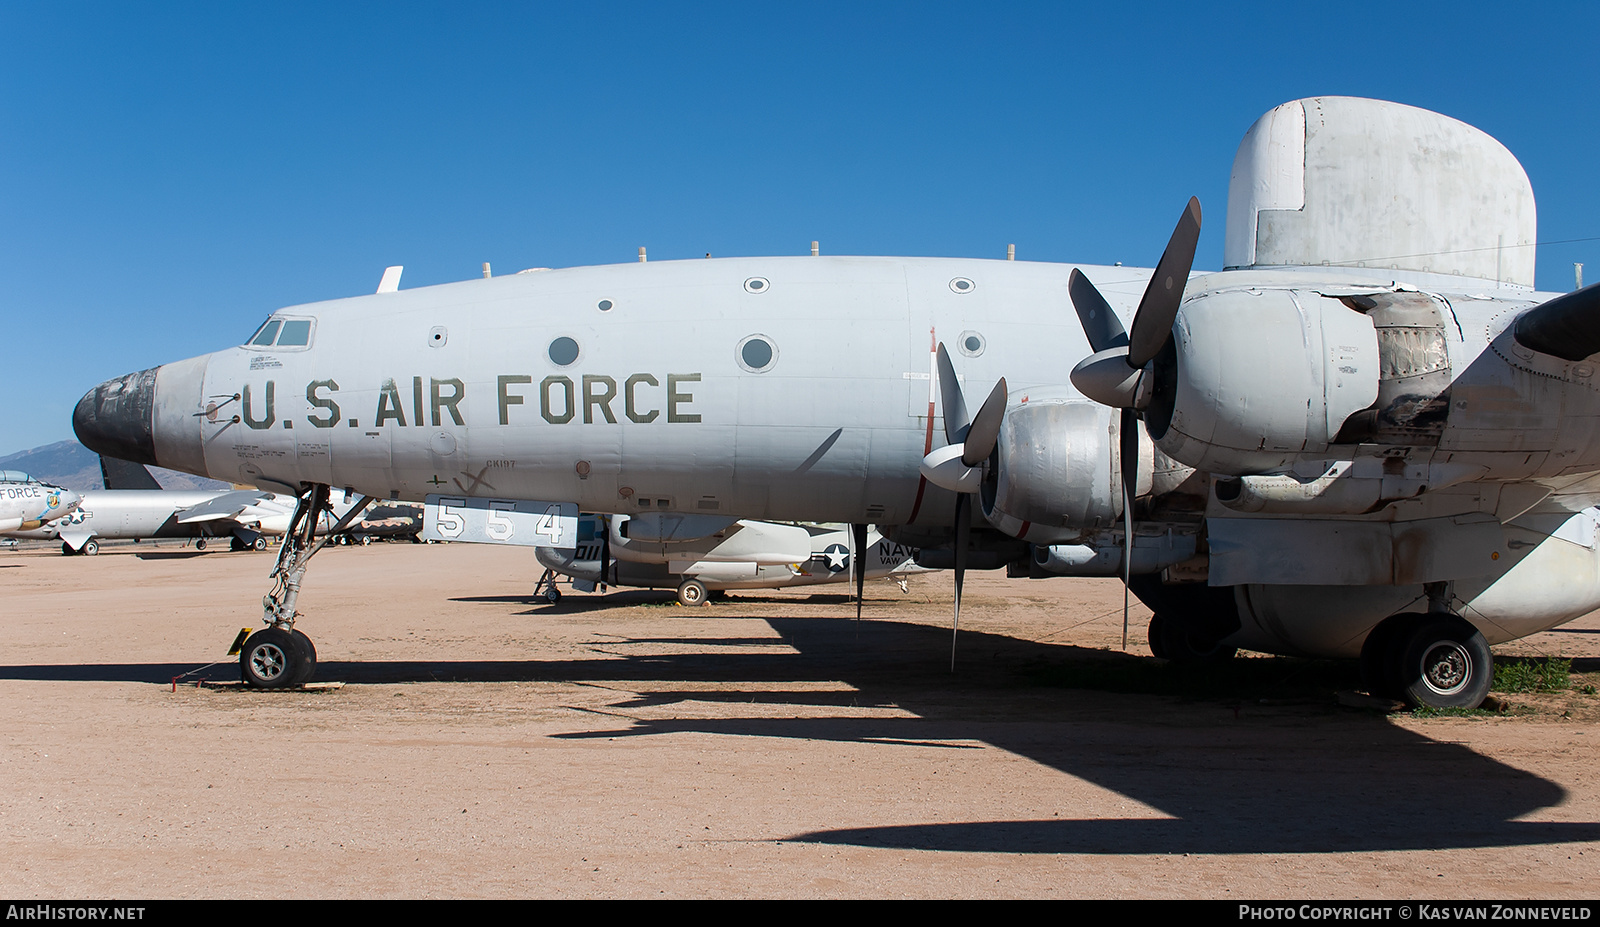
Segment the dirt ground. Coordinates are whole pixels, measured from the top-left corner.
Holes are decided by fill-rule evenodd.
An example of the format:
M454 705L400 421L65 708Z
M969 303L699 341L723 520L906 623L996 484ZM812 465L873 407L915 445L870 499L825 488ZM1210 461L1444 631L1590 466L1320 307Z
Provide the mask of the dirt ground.
M667 593L568 594L556 607L531 598L539 568L526 548L390 544L327 550L314 559L299 606L321 656L318 678L343 687L270 694L245 690L224 651L241 627L258 625L270 555L109 543L98 557L64 557L46 546L0 551L0 894L11 897L793 897L1394 898L1424 900L1594 897L1600 844L1600 698L1575 692L1513 699L1504 714L1425 718L1341 705L1336 692L1357 687L1353 665L1259 657L1196 676L1151 660L1142 637L1147 612L1135 604L1129 652L1120 652L1122 591L1115 581L970 576L952 675L948 573L870 586L864 622L843 593L739 593L703 609L678 608ZM1496 651L1572 657L1580 684L1600 671L1600 614Z

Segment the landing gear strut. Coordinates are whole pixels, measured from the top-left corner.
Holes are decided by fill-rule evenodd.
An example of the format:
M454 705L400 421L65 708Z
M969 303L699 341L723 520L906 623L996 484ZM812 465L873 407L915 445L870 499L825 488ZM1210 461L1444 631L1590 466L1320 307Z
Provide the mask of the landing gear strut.
M309 682L315 672L316 650L310 639L293 626L299 614L294 608L308 561L333 537L371 504L373 497L365 496L320 540L313 540L321 512L328 508L329 486L325 484L303 484L272 574L273 588L263 599L263 620L267 626L247 637L240 651L241 678L247 685L266 689L295 687Z

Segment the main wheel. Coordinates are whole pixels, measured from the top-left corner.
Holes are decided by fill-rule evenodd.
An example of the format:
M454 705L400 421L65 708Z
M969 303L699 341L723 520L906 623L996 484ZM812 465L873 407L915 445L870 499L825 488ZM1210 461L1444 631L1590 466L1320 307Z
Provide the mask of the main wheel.
M234 552L238 552L250 549L246 543L235 535L230 542L230 550Z
M254 550L259 552L268 550L268 542L266 538L261 536L258 536L251 545Z
M65 556L71 556L76 555L80 552L72 548L70 544L63 542L62 545L62 554Z
M1397 699L1402 698L1402 688L1397 678L1399 655L1394 652L1402 636L1419 621L1425 620L1425 615L1402 615L1388 619L1371 630L1363 644L1360 656L1360 673L1367 692L1374 696Z
M1414 707L1453 708L1477 708L1487 695L1492 681L1492 657L1487 642L1479 631L1463 619L1452 615L1431 618L1421 623L1391 651L1400 655L1396 678L1401 688L1401 696Z
M1153 656L1158 659L1169 659L1165 644L1167 633L1167 620L1158 614L1152 614L1147 630L1147 638L1149 647Z
M197 540L195 544L196 550L203 551L207 548L207 540L202 537Z
M697 607L705 604L708 594L708 590L704 583L696 579L685 579L678 589L677 596L679 604L688 607Z
M240 653L241 678L247 684L257 688L270 689L285 688L300 684L297 680L305 670L306 658L299 642L293 634L276 627L268 627L255 632L245 641Z
M98 542L91 538L85 542L81 549L82 555L91 556L97 555L99 548Z
M1174 662L1191 663L1203 663L1222 662L1232 659L1237 652L1237 648L1203 638L1194 634L1180 622L1166 616L1157 615L1152 618L1149 628L1152 653L1160 658Z

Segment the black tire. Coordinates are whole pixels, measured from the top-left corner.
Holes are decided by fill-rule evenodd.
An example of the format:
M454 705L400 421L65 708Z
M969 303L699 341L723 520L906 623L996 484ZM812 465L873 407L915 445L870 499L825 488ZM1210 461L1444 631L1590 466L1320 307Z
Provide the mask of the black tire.
M1154 616L1150 628L1152 653L1171 662L1192 664L1221 663L1232 659L1237 652L1237 648L1204 638L1168 616Z
M254 550L260 552L268 550L268 543L265 537L258 536L254 541L251 546Z
M302 686L311 681L315 673L317 662L316 648L310 638L298 629L294 629L291 634L300 648L303 663L298 677L290 686Z
M1166 620L1161 615L1153 614L1149 622L1147 630L1147 641L1152 654L1157 659L1169 659L1165 646L1166 626Z
M1396 678L1401 687L1401 696L1413 707L1448 708L1477 708L1488 694L1492 682L1493 664L1488 644L1479 631L1463 619L1452 615L1441 615L1422 622L1408 635L1401 638L1402 645L1392 651L1400 654Z
M254 632L245 642L240 651L241 679L249 686L264 689L281 689L300 684L296 681L304 669L305 655L298 640L290 633L274 626Z
M204 537L197 539L195 546L196 550L203 551L207 548L207 541Z
M72 548L70 544L63 542L62 545L62 554L65 556L71 556L76 555L80 552Z
M1426 617L1422 615L1400 615L1386 620L1372 629L1363 644L1360 656L1360 670L1363 683L1369 694L1378 697L1398 699L1402 698L1402 688L1397 679L1399 657L1394 651L1403 635Z
M560 590L552 584L543 592L543 596L548 603L552 605L558 604L561 598Z
M250 549L246 543L236 536L231 538L230 547L230 551L239 552Z
M686 579L680 585L677 592L677 597L679 604L688 607L697 607L702 606L707 602L708 590L704 583L696 579Z
M91 538L85 542L80 551L83 555L89 556L93 556L97 555L99 548L98 542Z

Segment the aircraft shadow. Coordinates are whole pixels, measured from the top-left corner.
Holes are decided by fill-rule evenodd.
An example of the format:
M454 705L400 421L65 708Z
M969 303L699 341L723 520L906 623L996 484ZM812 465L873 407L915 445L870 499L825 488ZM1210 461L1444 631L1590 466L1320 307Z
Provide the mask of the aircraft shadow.
M555 737L606 740L689 732L950 750L1001 749L1123 795L1151 809L1148 817L1086 818L1065 807L1051 819L947 822L887 827L841 827L787 836L782 840L853 846L1000 852L1125 854L1362 852L1532 845L1600 841L1600 822L1521 821L1562 804L1567 793L1555 782L1476 753L1465 744L1436 741L1395 725L1378 714L1334 708L1332 689L1353 681L1355 669L1341 662L1245 659L1203 675L1184 674L1148 658L967 631L959 636L956 674L948 673L950 629L933 625L793 617L765 619L778 637L595 640L607 656L562 660L322 662L317 678L360 683L618 680L642 683L640 692L614 703L589 727ZM0 679L168 683L194 665L150 664L0 666ZM807 706L820 717L629 718L627 713L690 701L761 704ZM849 709L892 705L916 717L852 717ZM231 679L235 667L221 663L198 674ZM708 652L658 653L662 644L708 648ZM720 682L713 692L672 683ZM818 683L844 683L849 688L819 688Z

